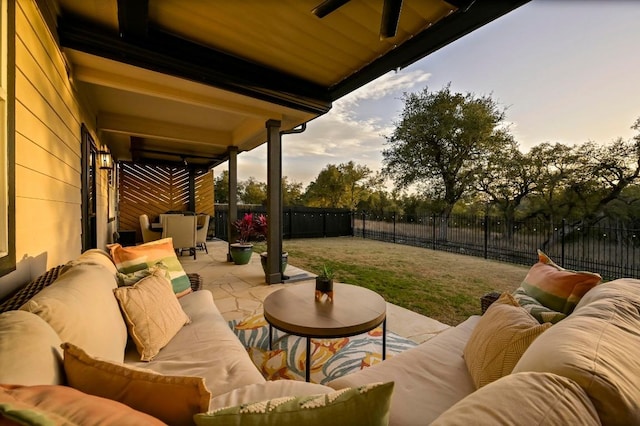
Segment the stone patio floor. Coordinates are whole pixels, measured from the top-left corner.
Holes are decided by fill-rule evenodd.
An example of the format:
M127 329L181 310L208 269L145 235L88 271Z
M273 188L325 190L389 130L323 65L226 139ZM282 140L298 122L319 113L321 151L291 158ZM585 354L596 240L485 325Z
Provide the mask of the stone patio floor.
M196 260L191 256L179 256L180 261L187 273L199 273L202 279L203 288L211 291L216 304L226 320L240 319L250 315L262 312L262 302L272 292L288 286L314 279L315 275L289 264L285 271L285 275L291 277L290 283L266 285L259 255L254 253L248 265L236 265L231 262L227 262L227 242L219 240L207 242L208 254L203 251L198 251ZM419 343L423 342L449 328L448 325L387 302L387 324L388 330Z

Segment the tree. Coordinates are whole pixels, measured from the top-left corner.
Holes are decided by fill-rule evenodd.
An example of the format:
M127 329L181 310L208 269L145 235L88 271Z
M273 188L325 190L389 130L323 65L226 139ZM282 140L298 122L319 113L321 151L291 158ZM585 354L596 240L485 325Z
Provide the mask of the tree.
M297 206L303 204L303 195L302 191L303 185L301 182L294 182L296 181L289 182L288 176L284 176L282 180L283 206Z
M244 204L262 204L266 203L267 197L266 184L262 182L258 182L254 177L250 177L247 181L242 182L239 189L239 194L241 199Z
M372 173L368 167L355 164L352 160L350 162L337 165L329 164L321 170L315 181L310 184L307 188L305 196L307 206L320 207L343 208L355 209L361 200L366 198L371 185L378 185L376 179L368 179Z
M403 95L404 107L400 120L391 136L386 137L388 148L383 151L384 161L384 171L394 179L396 185L403 188L416 184L425 196L441 202L441 212L445 217L449 216L455 203L474 186L478 167L486 164L488 156L503 149L506 145L512 142L512 138L504 124L504 111L499 109L495 101L489 96L478 97L472 94L452 93L449 85L437 92L429 92L426 87L422 92Z
M215 203L225 204L229 202L229 175L228 170L224 170L219 176L214 179L214 187Z

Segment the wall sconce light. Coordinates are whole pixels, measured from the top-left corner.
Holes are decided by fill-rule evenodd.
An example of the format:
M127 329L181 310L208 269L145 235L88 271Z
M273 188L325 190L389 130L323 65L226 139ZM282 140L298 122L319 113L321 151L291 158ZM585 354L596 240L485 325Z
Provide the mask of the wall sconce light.
M111 154L107 151L99 151L98 153L99 167L101 169L112 169L112 159Z

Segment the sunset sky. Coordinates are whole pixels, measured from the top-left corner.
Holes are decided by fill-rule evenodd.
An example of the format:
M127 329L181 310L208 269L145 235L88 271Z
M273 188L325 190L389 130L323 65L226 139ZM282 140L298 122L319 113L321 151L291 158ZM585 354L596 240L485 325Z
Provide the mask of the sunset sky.
M445 47L397 73L389 73L335 102L329 113L308 123L305 133L283 136L283 175L306 186L328 164L340 164L352 160L376 171L381 169L385 135L391 134L403 108L402 93L417 92L427 87L432 91L440 90L450 82L452 91L492 96L506 111L506 119L522 151L543 142L559 142L571 145L590 141L608 143L619 137L629 139L636 133L629 128L640 115L640 2L628 0L591 1L587 0L535 0ZM238 178L243 181L251 176L266 182L266 144L252 151L240 154ZM226 163L214 169L216 177L227 168Z

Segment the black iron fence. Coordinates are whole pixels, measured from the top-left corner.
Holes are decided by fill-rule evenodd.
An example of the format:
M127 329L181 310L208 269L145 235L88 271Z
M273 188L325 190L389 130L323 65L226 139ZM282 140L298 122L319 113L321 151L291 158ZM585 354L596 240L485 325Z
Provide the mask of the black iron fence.
M352 214L349 210L343 209L296 207L284 207L283 214L283 238L287 239L296 238L313 238L347 236L352 236ZM228 241L228 205L215 205L215 237ZM266 208L262 206L238 206L238 218L242 218L245 213L266 214Z
M526 221L508 222L501 218L486 216L482 217L452 215L448 219L438 216L402 216L391 213L386 215L357 213L354 218L354 236L476 256L518 264L531 265L537 261L536 249L540 249L562 266L569 269L593 271L601 274L606 279L625 277L640 278L640 229L629 227L619 222L606 221L594 226L571 224L564 220L555 224L534 219Z

